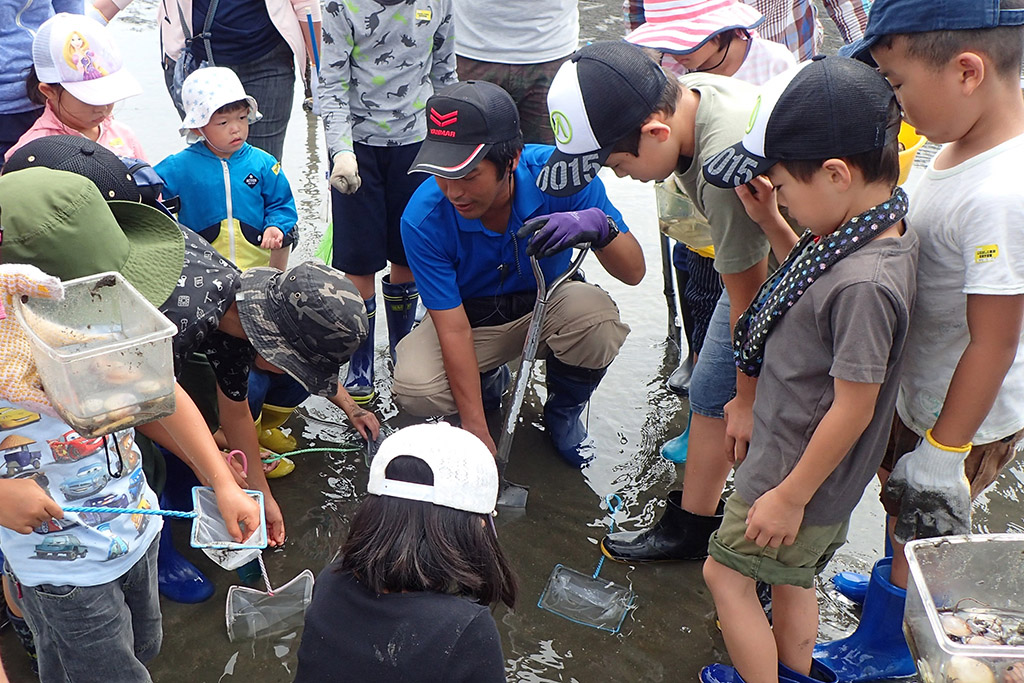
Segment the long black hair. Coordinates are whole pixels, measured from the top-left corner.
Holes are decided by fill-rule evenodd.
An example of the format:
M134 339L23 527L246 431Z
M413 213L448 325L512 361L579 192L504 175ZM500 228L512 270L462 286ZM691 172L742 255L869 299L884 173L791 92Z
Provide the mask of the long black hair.
M517 581L499 545L488 515L466 512L430 503L387 496L368 495L359 506L354 516L349 535L342 549L339 570L351 572L363 585L377 593L390 593L428 591L463 596L490 605L500 601L513 608L518 589ZM390 462L385 470L387 479L433 485L433 473L424 461L412 456L399 456Z

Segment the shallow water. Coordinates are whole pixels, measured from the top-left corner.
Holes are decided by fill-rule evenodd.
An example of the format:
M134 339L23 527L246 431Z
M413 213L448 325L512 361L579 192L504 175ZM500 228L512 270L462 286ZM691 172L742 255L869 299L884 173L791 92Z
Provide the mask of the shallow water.
M583 473L566 468L550 448L540 420L544 384L533 383L522 411L508 476L531 486L528 512L521 516L499 515L497 530L521 580L521 599L517 611L496 610L510 681L577 681L582 682L695 680L702 665L727 659L699 562L635 567L606 562L600 576L633 588L638 602L617 636L571 623L535 606L551 570L558 562L584 573L592 572L600 556L597 544L610 522L602 503L607 494L618 493L625 504L614 520L618 528L644 528L660 515L664 498L683 471L658 456L659 445L684 429L687 404L666 390L663 382L677 362L678 351L668 339L652 186L604 174L610 195L645 248L649 271L642 285L630 288L607 277L593 259L585 267L589 278L611 292L632 332L590 405L589 423L600 457ZM300 633L269 641L233 645L227 639L224 609L227 589L238 577L219 568L197 550L188 554L219 586L214 598L196 607L164 602L164 648L151 667L156 682L291 681ZM299 455L295 474L271 484L289 525L287 546L264 554L270 578L277 587L308 567L317 574L336 552L355 506L366 487L367 470L363 452ZM159 67L154 0L137 0L114 25L132 70L145 86L146 94L121 104L116 115L133 127L154 162L181 148L177 118L164 89ZM324 225L320 217L325 180L319 155L323 138L314 118L296 106L286 145L284 168L296 194L303 236L293 259L304 260L312 254ZM855 513L848 543L825 573L821 584L822 640L839 636L855 624L855 611L831 590L826 578L843 569L866 570L882 551L882 516L873 484ZM1024 472L1014 466L978 504L975 519L979 531L1023 531L1019 503L1024 496ZM349 445L357 439L338 410L315 398L288 424L304 445ZM585 39L619 35L618 0L580 2ZM8 629L0 639L9 673L14 681L32 680L19 647ZM413 422L395 408L385 382L375 408L390 428ZM388 377L385 330L378 330L378 376ZM187 524L175 523L181 549L186 546Z

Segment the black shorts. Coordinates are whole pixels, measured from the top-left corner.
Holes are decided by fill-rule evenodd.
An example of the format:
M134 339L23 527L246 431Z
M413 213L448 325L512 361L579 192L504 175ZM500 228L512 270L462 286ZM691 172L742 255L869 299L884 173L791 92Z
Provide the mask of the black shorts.
M408 174L408 170L420 148L420 143L389 147L376 147L355 143L354 148L362 183L356 193L345 195L331 187L333 230L333 253L332 266L346 273L357 275L371 275L384 269L388 262L408 266L401 238L400 222L402 214L413 192L429 175L421 173Z

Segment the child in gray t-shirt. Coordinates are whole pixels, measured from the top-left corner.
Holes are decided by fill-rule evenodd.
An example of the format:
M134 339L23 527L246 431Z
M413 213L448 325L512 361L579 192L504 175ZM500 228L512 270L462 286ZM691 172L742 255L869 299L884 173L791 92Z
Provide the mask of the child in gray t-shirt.
M902 354L915 286L917 237L904 229L907 199L897 183L900 110L885 79L866 65L844 58L826 58L802 64L766 83L743 141L718 153L703 167L706 180L723 188L754 182L757 194L741 194L750 216L760 224L779 219L777 203L787 207L791 218L807 229L780 268L764 284L735 327L733 348L739 370L758 379L752 417L754 427L747 457L737 465L735 492L726 503L723 523L710 542L704 575L715 600L724 638L735 669L716 663L701 671L703 682L835 680L835 674L811 659L818 623L814 579L845 540L849 517L881 460L896 399ZM754 588L757 580L773 585L774 628L765 618Z

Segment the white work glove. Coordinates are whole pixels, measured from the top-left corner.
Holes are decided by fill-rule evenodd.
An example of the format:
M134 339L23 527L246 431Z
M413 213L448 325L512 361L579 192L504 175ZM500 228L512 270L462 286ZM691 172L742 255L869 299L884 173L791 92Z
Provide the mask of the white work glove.
M330 184L338 191L343 194L351 194L356 192L361 184L361 179L358 173L358 166L356 157L353 152L338 152L333 158L332 170L329 179Z
M29 343L14 314L13 303L14 296L28 296L61 300L64 294L62 283L58 278L48 275L34 266L23 264L0 264L0 301L5 312L0 322L0 397L11 402L34 411L56 416L49 400L43 390L30 350Z
M970 485L964 471L964 462L970 451L970 445L954 450L936 443L929 430L916 449L898 460L885 485L885 496L899 503L899 510L893 533L894 540L904 544L915 539L971 533L971 500Z

